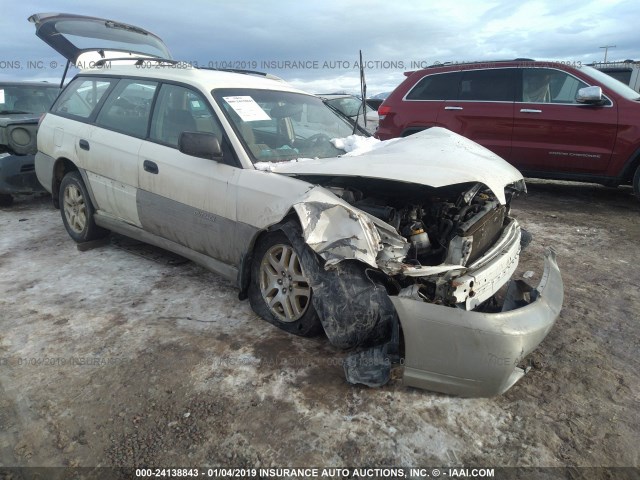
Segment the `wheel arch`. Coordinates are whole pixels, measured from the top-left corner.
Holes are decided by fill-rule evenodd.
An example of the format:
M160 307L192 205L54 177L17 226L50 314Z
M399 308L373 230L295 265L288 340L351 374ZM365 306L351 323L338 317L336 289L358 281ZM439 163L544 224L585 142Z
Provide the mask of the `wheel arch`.
M52 197L53 203L56 208L60 208L59 201L59 194L61 182L65 175L73 171L81 171L70 159L63 157L59 157L55 162L53 167L52 184Z
M261 230L257 231L251 240L246 251L242 256L238 270L238 283L240 290L239 297L242 301L248 298L248 290L251 279L251 265L256 246L270 233L278 230L282 230L282 226L287 223L294 222L297 226L301 228L301 222L296 211L292 207L280 221Z
M622 169L620 176L620 183L625 184L632 184L635 174L638 168L640 168L640 148L637 148L634 152L625 163Z

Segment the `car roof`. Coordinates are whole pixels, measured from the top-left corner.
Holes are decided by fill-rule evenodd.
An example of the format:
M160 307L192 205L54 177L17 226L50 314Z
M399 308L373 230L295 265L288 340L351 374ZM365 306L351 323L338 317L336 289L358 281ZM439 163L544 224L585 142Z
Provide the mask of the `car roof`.
M116 76L134 77L143 79L164 80L186 83L197 86L206 91L221 88L242 88L263 89L285 91L310 95L309 93L295 88L280 79L255 72L246 72L240 73L232 71L201 69L185 64L152 64L152 68L147 68L143 65L118 65L102 68L97 68L82 70L79 75Z

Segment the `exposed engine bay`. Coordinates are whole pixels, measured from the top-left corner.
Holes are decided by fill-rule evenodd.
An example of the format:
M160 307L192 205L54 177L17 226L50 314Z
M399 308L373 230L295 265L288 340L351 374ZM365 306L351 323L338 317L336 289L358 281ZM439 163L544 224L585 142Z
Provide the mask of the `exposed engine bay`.
M400 275L384 276L387 289L391 295L406 294L427 302L473 309L486 298L468 301L475 294L473 278L460 282L451 282L454 277L463 276L469 267L481 265L484 254L496 255L495 248L509 226L515 226L509 215L509 203L522 187L518 184L506 188L507 204L503 205L489 189L481 183L461 184L438 188L434 188L422 185L356 177L317 178L305 179L322 186L349 204L392 227L399 236L394 241L377 225L384 244L394 244L395 251L402 251ZM391 256L383 247L377 257L378 265L383 266L385 255ZM397 244L400 238L405 242L403 248Z

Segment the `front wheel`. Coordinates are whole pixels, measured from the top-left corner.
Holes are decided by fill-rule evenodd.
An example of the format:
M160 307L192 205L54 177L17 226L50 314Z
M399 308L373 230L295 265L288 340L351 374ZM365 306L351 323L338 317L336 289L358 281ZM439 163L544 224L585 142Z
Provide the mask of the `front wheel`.
M640 165L638 165L638 166L635 173L633 181L633 189L637 199L640 200Z
M59 202L63 223L69 235L78 243L88 242L106 236L109 232L95 224L94 217L94 208L89 197L88 192L79 172L75 171L66 174L61 182L59 196Z
M300 257L301 253L291 243L285 234L281 232L273 232L261 241L254 253L251 271L251 282L249 288L249 298L253 309L263 318L274 325L290 333L302 336L314 336L322 332L322 327L317 314L312 304L312 290L309 279L303 269Z

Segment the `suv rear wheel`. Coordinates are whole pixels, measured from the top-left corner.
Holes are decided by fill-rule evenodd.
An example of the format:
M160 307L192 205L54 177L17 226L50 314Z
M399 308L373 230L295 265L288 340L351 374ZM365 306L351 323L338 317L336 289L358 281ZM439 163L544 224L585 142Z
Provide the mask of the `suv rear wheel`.
M74 171L66 174L61 182L59 194L59 203L63 222L66 229L72 239L79 243L87 242L93 240L104 237L110 232L96 225L94 219L94 208L89 197L88 192L79 172Z

